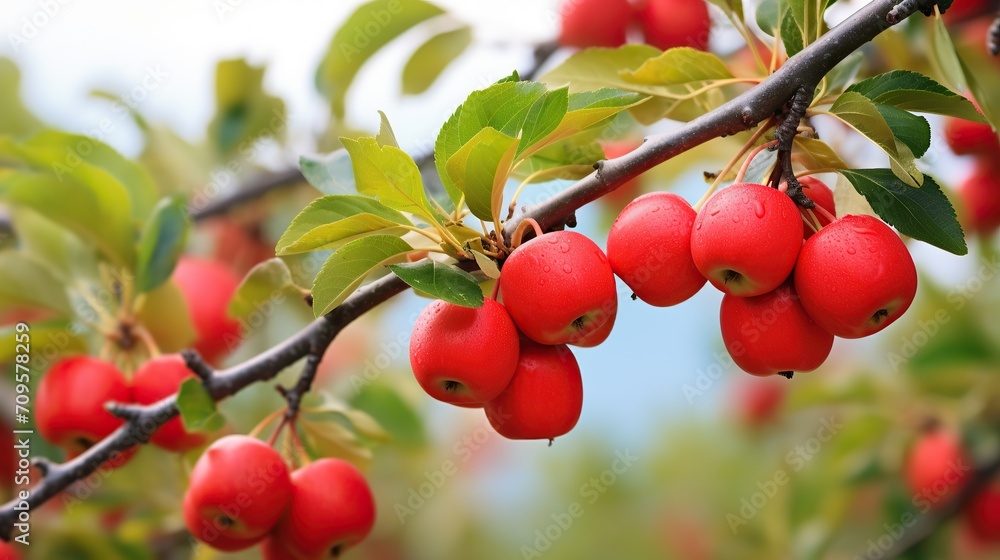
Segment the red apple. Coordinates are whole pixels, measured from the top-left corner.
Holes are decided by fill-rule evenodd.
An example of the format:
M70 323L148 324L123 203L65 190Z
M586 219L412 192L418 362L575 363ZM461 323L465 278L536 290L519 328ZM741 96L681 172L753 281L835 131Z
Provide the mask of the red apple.
M779 411L788 391L788 385L786 380L775 377L767 378L759 378L742 376L735 386L731 399L733 408L739 422L743 425L751 427L756 427L766 424L774 419Z
M104 408L108 402L129 403L133 399L126 378L118 368L109 362L87 356L78 356L60 360L43 376L38 388L35 404L36 419L39 432L49 441L65 449L70 458L75 457L109 435L124 424L123 420L114 416Z
M503 302L518 328L531 339L543 344L575 344L586 338L586 344L592 345L602 341L587 336L597 331L616 315L617 298L614 274L606 256L596 244L581 234L569 231L556 231L530 240L514 250L503 265L500 281L500 286Z
M938 507L944 505L968 480L971 470L971 463L958 436L948 430L937 428L921 435L910 450L905 467L905 479L916 499Z
M916 270L908 250L897 234L880 220L870 216L848 215L825 227L805 243L800 254L794 276L795 288L806 311L821 327L837 336L845 338L859 338L878 332L896 320L908 309L915 295L917 284Z
M773 291L759 296L745 298L727 294L721 304L720 321L723 341L734 361L743 370L753 375L764 376L780 373L807 372L818 368L826 359L832 348L833 336L815 323L802 306L789 281Z
M675 305L688 299L701 289L707 280L695 266L691 254L691 234L696 214L688 202L676 194L657 192L641 196L625 207L612 226L608 238L608 258L613 270L633 291L640 299L652 305L663 307Z
M944 134L947 143L954 153L960 155L971 155L978 154L992 156L1000 155L1000 141L996 133L990 125L952 117L948 117L945 122Z
M644 34L645 42L662 50L666 50L677 47L691 47L702 50L707 50L710 36L711 22L706 0L644 0L638 5L636 17Z
M977 494L968 505L964 513L965 524L976 541L985 544L993 545L1000 544L1000 490L995 484L986 487Z
M170 354L151 359L141 366L134 374L132 380L132 392L135 402L139 404L152 404L177 393L182 382L195 376L187 367L182 356L175 354ZM180 417L175 417L159 428L150 441L161 448L177 452L183 452L202 446L206 441L206 435L186 432Z
M481 308L469 308L439 300L426 307L415 323L410 343L410 363L418 383L432 398L458 405L479 405L497 396L509 383L517 364L518 350L518 332L506 309L494 300L487 298Z
M218 550L233 551L248 548L263 539L277 523L292 497L293 489L287 465L279 453L264 443L249 436L231 435L222 438L212 444L198 460L191 474L189 486L183 501L183 514L188 530L199 540Z
M582 380L578 363L569 348L563 345L540 345L522 337L519 359L516 372L508 387L497 397L486 404L485 409L489 422L500 435L510 439L551 439L566 434L576 425L582 409L583 397Z
M560 7L561 27L559 42L560 46L585 48L589 47L618 47L626 42L627 29L631 19L631 7L628 0L563 0Z
M228 315L227 308L240 283L240 279L228 268L216 262L184 257L178 262L173 278L183 293L198 337L193 346L205 360L211 363L217 363L232 351L239 343L242 335L240 324Z
M1000 168L996 162L980 161L975 165L974 172L961 183L957 189L957 195L963 209L962 220L967 234L975 233L986 236L990 235L1000 228Z
M803 238L803 224L797 207L788 196L774 189L758 184L743 183L733 185L716 193L707 201L695 220L691 240L691 251L695 267L716 287L725 293L745 297L761 295L775 289L785 281L795 264Z
M344 460L329 458L319 460L299 469L292 474L293 496L287 511L273 531L273 539L296 558L303 560L318 560L338 557L347 549L361 542L372 531L376 515L374 498L368 483L358 469Z

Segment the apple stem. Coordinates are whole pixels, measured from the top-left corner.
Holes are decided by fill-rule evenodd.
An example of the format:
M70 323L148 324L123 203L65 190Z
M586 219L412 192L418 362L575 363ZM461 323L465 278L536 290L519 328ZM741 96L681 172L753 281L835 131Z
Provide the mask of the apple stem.
M837 217L828 211L820 205L815 205L811 210L819 214L824 218L830 221L831 223L837 220Z
M822 226L815 215L813 209L803 209L802 215L804 223L809 226L811 230L815 233L819 232Z
M724 169L716 176L713 182L699 200L693 207L697 213L708 199L716 190L723 179L736 164L741 157L748 152L764 133L774 125L774 119L770 118L764 124L759 127L747 142L733 158L728 163Z
M511 242L512 248L517 248L521 243L525 232L529 227L533 228L536 237L541 237L543 234L543 230L535 219L529 217L524 219L517 227L511 237Z
M500 284L499 279L494 280L494 285L492 290L491 297L494 301L498 301L498 298L500 294Z

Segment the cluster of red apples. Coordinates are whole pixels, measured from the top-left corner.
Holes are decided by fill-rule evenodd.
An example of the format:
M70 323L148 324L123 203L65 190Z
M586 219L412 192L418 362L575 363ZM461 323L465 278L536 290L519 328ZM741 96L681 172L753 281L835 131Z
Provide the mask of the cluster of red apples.
M641 31L644 42L663 50L678 47L689 47L704 50L708 47L711 23L706 0L640 0L634 3L627 0L564 0L560 10L561 20L560 45L571 47L617 47L626 43L630 28L635 27Z
M469 308L438 300L427 307L416 320L410 345L411 366L418 383L432 397L461 407L484 408L488 420L497 432L510 439L553 439L572 430L582 411L583 391L580 368L568 345L591 347L602 343L612 331L617 311L616 283L608 259L598 246L581 234L568 231L556 231L531 239L514 250L503 265L498 289L503 303L487 298L480 308Z
M1000 183L997 179L1000 174L1000 141L991 125L954 118L948 118L945 125L945 140L955 154L974 157L974 171L957 187L957 195L964 212L963 226L967 232L986 236L995 232L1000 226Z
M836 216L832 192L823 182L808 177L801 179L805 194L817 204L818 232L810 224L812 217L778 189L750 183L737 183L712 195L698 213L678 195L659 192L640 196L625 208L612 226L608 240L608 255L614 271L633 291L636 297L654 306L673 306L693 296L707 281L724 293L720 315L723 342L735 363L746 372L760 376L810 371L819 367L830 353L834 337L859 338L878 332L902 315L915 297L917 278L913 260L899 236L879 219L864 215Z
M973 462L958 435L940 426L930 426L916 441L910 451L905 466L905 480L913 495L913 504L923 511L945 508L973 477ZM1000 546L1000 486L995 482L987 485L974 496L964 508L962 517L965 530L975 544L982 546Z
M319 560L338 557L347 549L359 543L370 533L375 521L375 503L370 487L361 472L349 462L334 458L324 458L308 464L290 473L284 458L274 448L250 436L232 435L220 439L211 445L199 459L191 474L189 487L184 497L183 514L188 530L199 540L218 550L239 551L260 544L264 560Z
M171 354L152 358L139 367L129 378L112 362L89 356L76 356L63 359L52 366L41 380L36 401L37 422L40 433L50 442L63 448L72 459L120 427L125 421L110 414L104 407L108 402L151 404L176 393L181 383L193 375L179 355ZM213 363L223 358L234 346L233 342L240 338L240 324L227 316L226 306L238 287L239 280L228 268L212 261L182 258L172 276L188 304L197 337L193 347L207 360ZM179 418L174 418L152 436L151 443L167 450L182 452L202 446L205 442L204 435L185 433ZM134 452L134 448L114 463L120 465Z

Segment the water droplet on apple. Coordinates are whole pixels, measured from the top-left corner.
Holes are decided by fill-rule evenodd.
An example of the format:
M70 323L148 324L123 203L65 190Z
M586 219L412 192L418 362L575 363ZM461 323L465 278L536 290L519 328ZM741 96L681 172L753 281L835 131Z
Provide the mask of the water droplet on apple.
M755 214L759 219L764 218L765 214L765 208L763 204L760 200L754 200L754 208Z
M563 267L563 271L568 274L572 273L572 269L571 265L567 264L566 263Z
M551 244L556 244L558 241L559 240L555 237L557 236L549 236L548 241Z
M710 212L710 216L714 216L718 214L722 210L718 209L714 209Z
M571 250L570 249L569 245L566 243L564 243L560 244L559 249L562 253L567 253Z
M847 249L847 253L852 255L856 254L856 250L854 247L850 247Z
M546 272L550 272L551 269L549 265L545 265L543 268L543 271Z
M738 214L734 214L732 217L732 221L735 223L739 223L740 221L740 217Z

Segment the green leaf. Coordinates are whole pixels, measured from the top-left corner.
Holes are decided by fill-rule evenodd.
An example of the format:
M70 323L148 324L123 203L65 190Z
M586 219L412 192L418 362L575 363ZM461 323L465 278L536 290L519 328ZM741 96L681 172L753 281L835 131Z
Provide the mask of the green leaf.
M153 337L161 351L165 353L172 353L190 347L196 338L196 332L190 314L186 298L176 283L171 280L161 284L158 288L146 294L144 304L138 314L138 321L144 325Z
M29 207L21 206L9 209L20 249L48 267L66 283L83 278L96 278L98 269L95 251L90 247L86 246L81 239L62 226Z
M445 13L440 7L421 0L373 0L357 8L337 30L317 71L317 86L331 101L334 116L339 119L344 116L346 93L357 73L370 57L401 34L422 22Z
M48 130L33 137L22 146L22 153L32 155L28 158L35 163L35 170L52 170L61 179L67 177L82 183L115 182L128 192L135 220L144 220L157 202L157 187L152 177L143 166L126 158L106 144L87 136Z
M352 406L371 415L392 437L394 444L407 448L418 448L427 444L424 415L418 413L414 406L401 395L395 385L384 380L371 381L361 376L354 376L352 380L357 394L350 402Z
M868 201L879 216L904 234L958 255L963 255L968 252L963 231L957 220L954 208L933 178L926 176L919 188L912 188L901 181L888 169L844 169L840 171Z
M50 310L64 316L69 316L74 313L63 284L49 268L41 264L31 256L22 252L13 250L0 251L0 309L7 309L19 307L26 307Z
M895 107L902 110L956 117L977 122L986 123L986 119L968 99L950 90L926 76L907 70L897 70L866 79L851 86L844 91L860 93L876 103Z
M472 41L472 31L467 25L460 28L440 33L433 36L417 48L404 67L402 75L402 83L403 93L407 95L413 95L425 92L438 78L444 70L468 48Z
M953 90L962 91L966 89L974 89L971 84L967 84L966 79L968 75L956 50L949 31L941 18L935 17L932 24L933 28L929 38L931 42L930 58L939 75L943 78Z
M482 291L473 275L452 265L448 265L434 260L425 259L420 262L390 265L389 269L413 288L432 297L465 307L476 308L481 307L485 301Z
M780 26L781 38L788 56L791 57L798 53L808 44L803 37L803 32L790 9L783 12L780 21Z
M372 457L372 453L370 449L362 444L355 433L340 423L335 421L320 422L303 420L299 422L308 447L316 457L335 457L344 459L354 464L360 468L366 468Z
M907 145L914 157L919 158L929 149L931 140L931 127L925 118L893 106L876 103L876 107L898 140Z
M568 86L548 92L533 103L528 112L516 156L517 157L543 139L559 126L568 111Z
M211 432L221 429L225 423L225 418L216 411L216 404L204 387L200 379L190 378L182 382L177 397L177 404L185 430L192 432Z
M620 72L623 79L629 83L659 86L698 85L715 80L733 79L733 76L720 58L711 53L687 47L668 49L660 55L646 61L634 71L624 70Z
M603 124L623 111L634 107L644 102L647 98L640 94L627 92L610 88L600 90L574 93L568 97L568 110L559 125L539 141L535 142L535 146L519 155L520 158L526 158L551 145L574 136L584 131Z
M21 97L21 76L17 65L8 58L0 57L0 107L5 108L0 114L0 135L9 135L19 138L26 137L39 130L44 126L24 104Z
M340 139L350 155L358 192L365 195L376 197L383 205L399 211L413 213L430 224L437 221L424 190L419 169L411 157L400 149L389 146L380 147L374 138L360 138L356 140L345 138Z
M826 8L827 0L788 0L789 12L793 18L801 39L803 47L815 42L822 34L826 27L823 18L823 14ZM795 53L788 52L789 56Z
M794 143L796 148L795 155L798 161L807 169L841 169L847 166L830 146L821 140L802 136L795 136Z
M923 180L923 175L916 167L915 160L908 146L897 139L893 131L872 101L857 92L844 92L830 108L831 113L878 145L889 157L893 171L912 186L920 185Z
M346 421L356 434L362 436L365 440L384 443L392 439L391 435L367 412L357 409L351 408L342 402L324 394L322 404L318 406L303 407L304 417L308 420L316 420L330 417Z
M447 165L453 156L484 129L490 127L510 137L518 137L525 125L528 112L536 101L548 92L543 84L531 82L507 82L496 83L484 89L473 92L456 110L443 126L437 137L435 145L435 164L445 189L453 203L458 204L463 194L448 172Z
M23 171L17 171L0 175L0 198L14 206L22 205L33 209L52 221L62 225L95 246L102 255L113 263L128 267L135 259L134 231L132 226L131 207L127 191L118 183L113 181L82 184L67 180L62 182L53 175Z
M453 182L465 195L468 207L474 215L487 222L498 220L502 204L504 186L510 172L519 140L487 126L451 157L446 166L448 175Z
M184 202L179 198L164 198L154 209L151 217L142 233L139 241L136 280L136 288L139 293L146 293L158 287L170 277L185 246L188 234L189 219Z
M284 136L287 118L284 102L278 97L267 94L263 88L265 68L249 65L243 58L219 61L216 70L216 113L209 125L209 135L217 152L222 156L231 157L244 150L251 144L263 137L271 137L279 139Z
M268 303L279 303L287 296L301 296L305 291L294 283L291 272L285 262L279 258L272 258L253 267L245 276L228 306L227 311L231 317L244 320L248 319Z
M340 149L324 156L316 157L301 156L299 160L299 167L306 180L319 191L327 195L345 194L357 192L353 170L350 156L346 150Z
M840 94L848 84L854 81L861 67L862 63L865 59L864 54L860 51L856 51L850 55L835 66L825 77L825 90L824 97L829 96L835 96ZM818 86L817 91L817 95L820 88Z
M402 214L373 199L360 196L342 195L327 195L313 201L295 217L276 245L276 253L281 256L324 248L333 248L334 244L340 244L354 239L358 236L381 231L392 234L397 234L405 230L399 225L412 226L411 222Z
M315 278L312 290L314 301L313 309L316 317L324 315L341 303L375 270L385 265L403 261L413 248L398 237L386 235L371 235L348 243L341 247L329 257Z
M380 118L380 124L379 131L375 139L377 144L381 147L390 146L395 148L399 148L398 142L386 115L383 111L378 111Z
M757 8L755 12L755 17L757 25L763 32L772 37L775 37L780 26L782 15L787 9L787 3L782 0L763 0Z
M709 1L722 9L726 12L732 14L737 20L742 21L744 18L744 13L742 0L709 0Z
M484 275L491 279L496 280L500 278L500 271L497 262L492 258L475 249L471 251L477 264Z
M571 92L594 90L609 87L627 90L631 84L622 77L622 71L636 70L648 60L664 54L654 47L642 44L630 44L616 49L602 48L589 48L576 53L541 77L540 81L559 87L568 85Z

